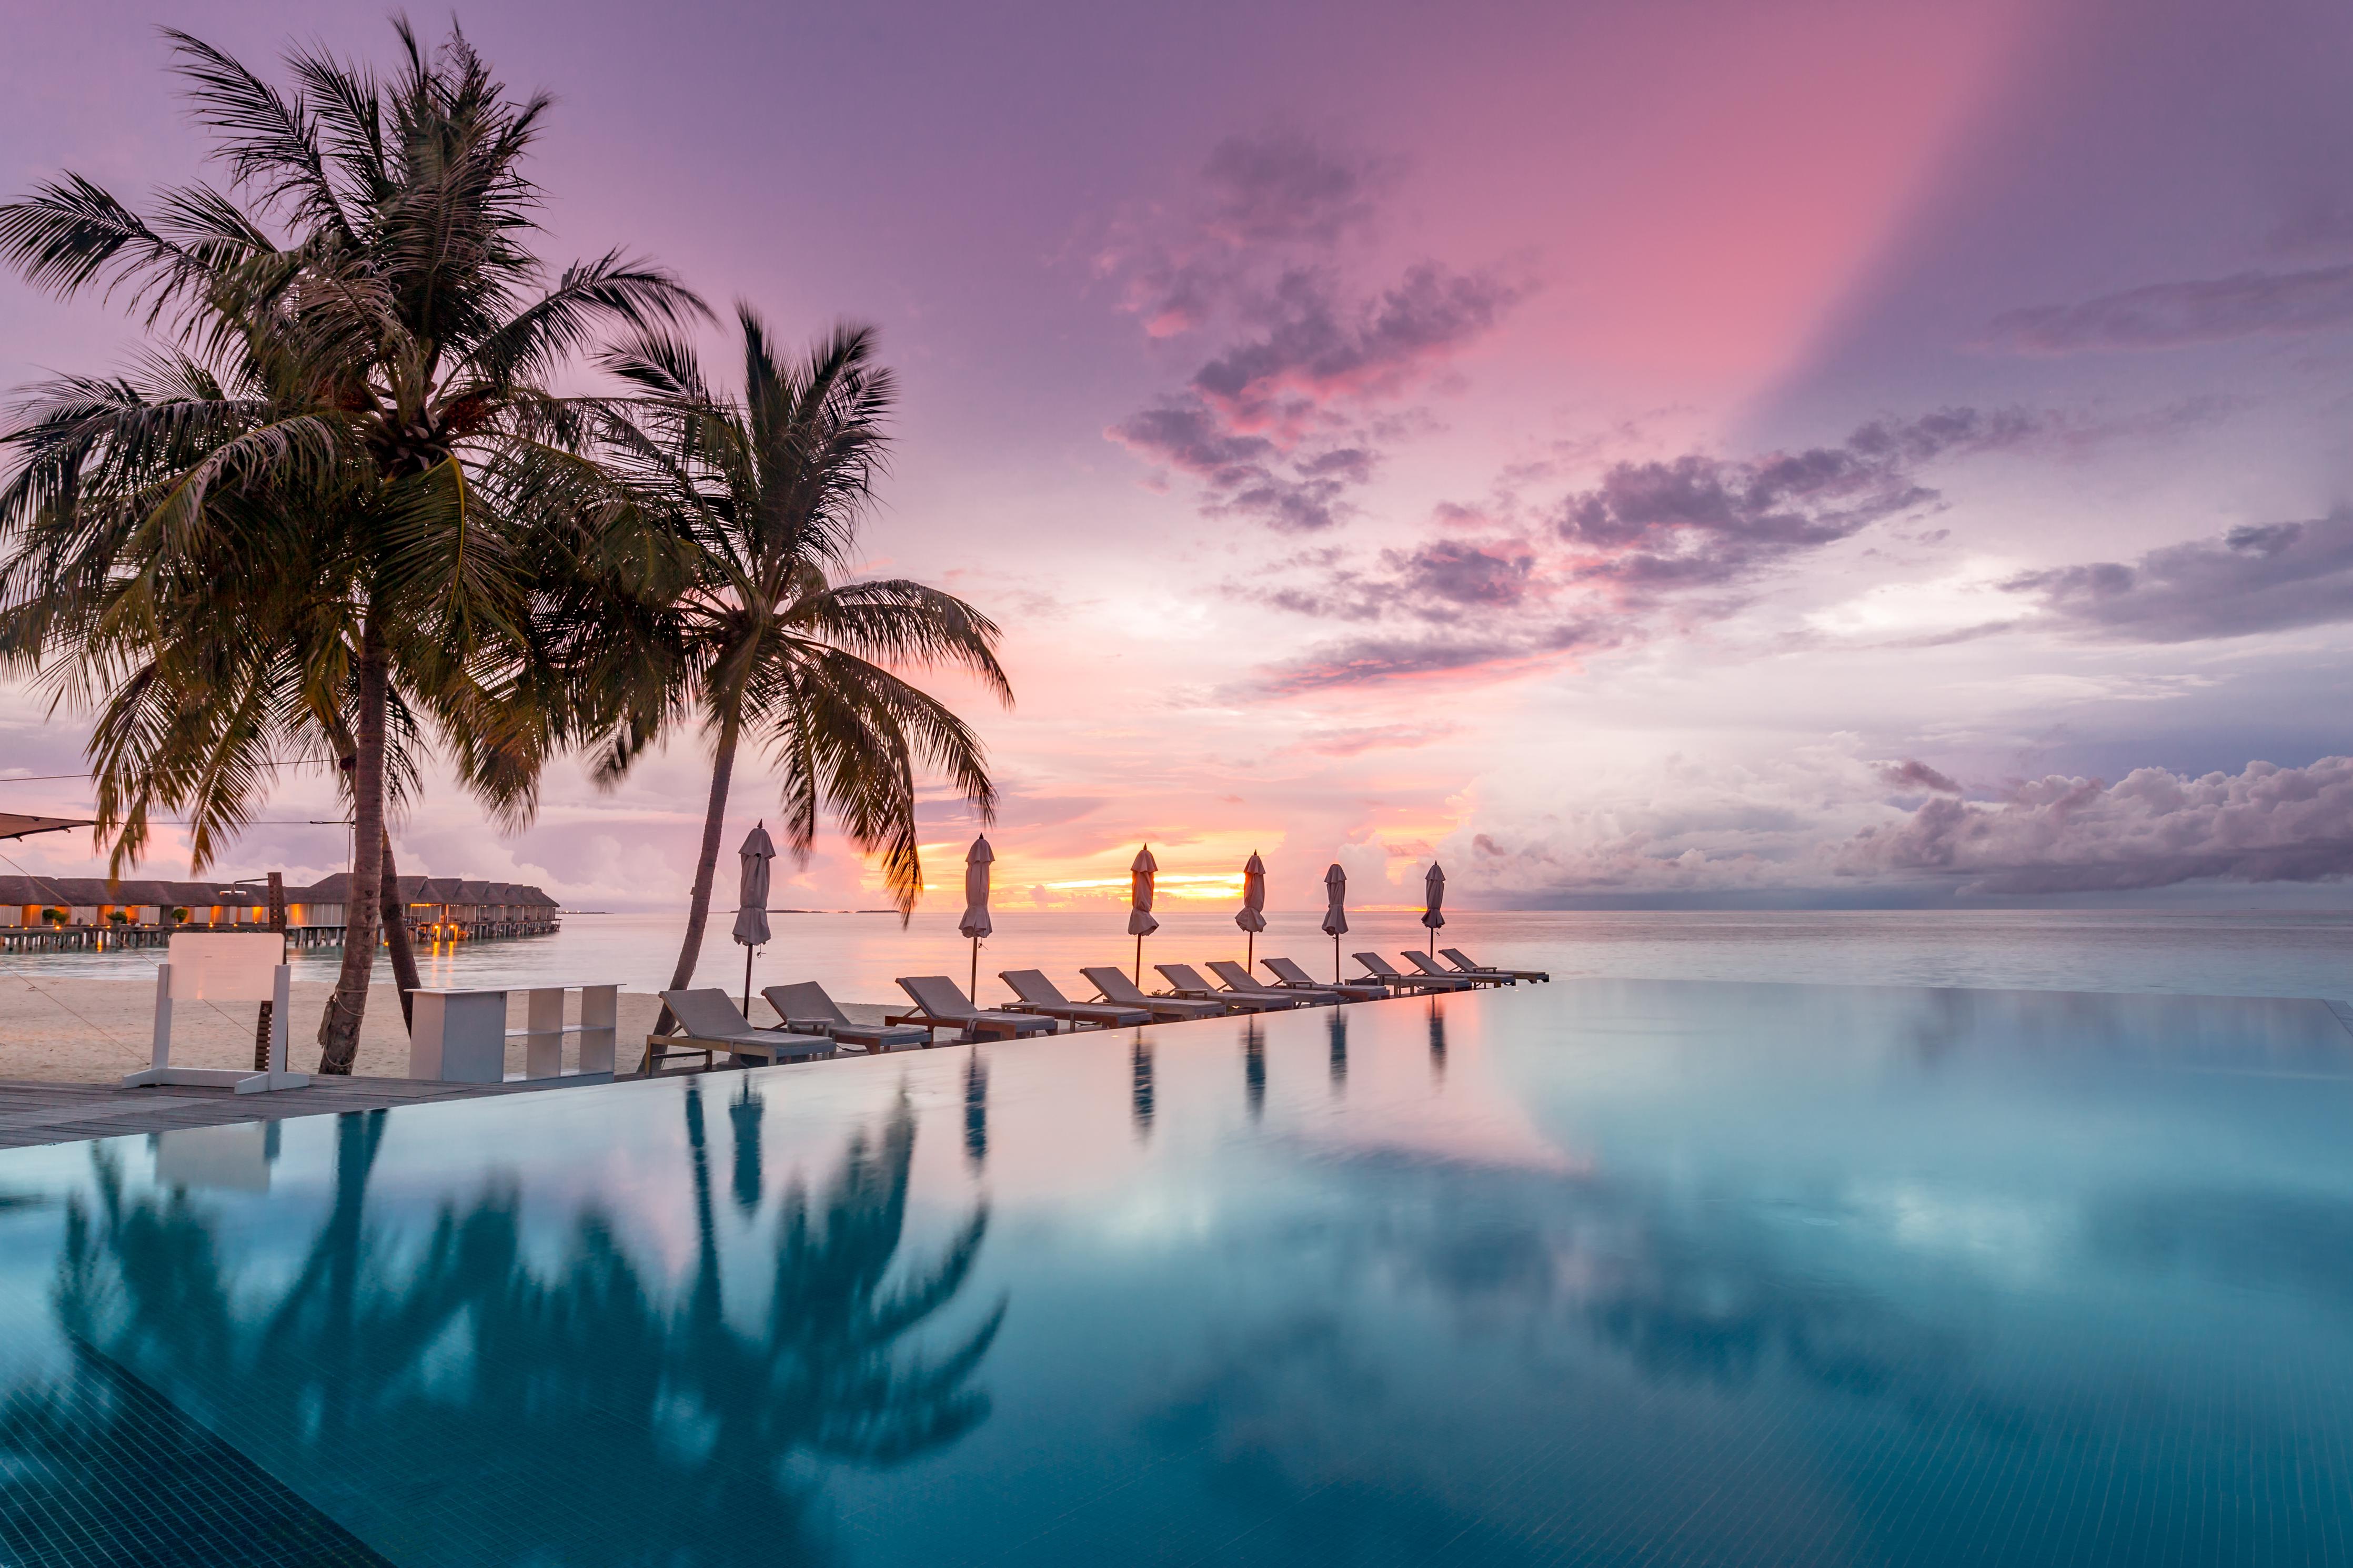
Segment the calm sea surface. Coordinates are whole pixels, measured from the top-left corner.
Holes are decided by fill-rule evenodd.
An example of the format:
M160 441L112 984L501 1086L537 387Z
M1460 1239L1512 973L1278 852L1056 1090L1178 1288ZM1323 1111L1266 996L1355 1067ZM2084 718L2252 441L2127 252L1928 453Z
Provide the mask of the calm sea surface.
M2236 995L2353 997L2353 913L2052 911L1464 912L1451 914L1440 940L1493 965L1546 968L1557 976L1750 981ZM971 973L971 945L955 933L955 910L921 912L905 929L892 915L776 915L773 940L754 960L754 985L818 978L843 1000L896 1000L894 975ZM448 945L421 954L430 984L454 985L615 981L641 991L666 985L684 926L678 916L569 914L557 936ZM1134 963L1123 910L1058 912L1001 911L979 963L983 996L1003 998L999 969L1041 967L1076 994L1081 965ZM1166 912L1160 931L1145 943L1144 963L1243 957L1243 940L1227 910ZM1321 913L1271 913L1257 952L1292 956L1319 976L1332 972L1334 944L1316 929ZM156 952L0 957L0 970L127 978L152 970ZM1356 973L1350 952L1424 945L1414 914L1357 914L1341 947L1343 970ZM732 912L715 911L697 977L703 984L741 986L744 952L728 939ZM327 979L341 956L326 950L298 956L298 978Z

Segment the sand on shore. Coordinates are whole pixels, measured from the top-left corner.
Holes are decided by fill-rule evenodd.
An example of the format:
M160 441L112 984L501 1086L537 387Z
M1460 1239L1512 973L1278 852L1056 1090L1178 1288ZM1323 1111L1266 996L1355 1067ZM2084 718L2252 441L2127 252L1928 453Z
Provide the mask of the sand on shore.
M155 989L153 980L90 979L37 973L0 974L0 1079L107 1084L150 1065ZM172 1058L174 1067L251 1068L258 1006L254 1005L185 1002L174 1008ZM362 1076L407 1077L409 1045L394 986L372 986L354 1073ZM332 985L324 982L296 982L291 989L289 1066L301 1072L316 1068L318 1026ZM633 1071L659 1013L659 998L625 991L619 997L617 1068ZM524 994L510 994L510 1028L523 1026ZM508 1071L519 1073L524 1068L521 1042L512 1042L508 1052ZM573 1042L566 1042L566 1067L574 1064Z

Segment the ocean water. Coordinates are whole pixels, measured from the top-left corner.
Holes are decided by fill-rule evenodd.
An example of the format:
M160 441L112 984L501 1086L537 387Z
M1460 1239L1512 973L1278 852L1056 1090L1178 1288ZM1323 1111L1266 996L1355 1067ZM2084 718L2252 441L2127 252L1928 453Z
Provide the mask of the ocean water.
M2353 912L2179 912L2052 910L2030 911L1451 912L1439 945L1459 946L1487 964L1546 969L1560 977L1718 980L2258 996L2353 997ZM814 977L843 1000L897 1001L894 975L946 973L965 983L973 972L972 946L955 931L955 911L923 910L904 929L894 915L776 914L773 941L753 956L753 987ZM667 985L684 929L679 916L568 914L558 935L445 945L419 952L427 984L457 986L607 982L647 992ZM1005 998L997 970L1042 967L1071 994L1082 993L1081 965L1135 963L1122 910L1002 911L978 958L982 998ZM1244 957L1244 940L1226 910L1170 910L1144 949L1146 979L1151 963ZM1256 952L1293 957L1319 977L1333 973L1334 943L1317 929L1321 912L1271 912ZM0 971L128 978L150 973L160 953L148 950L99 954L0 955ZM1342 972L1357 973L1351 952L1427 945L1413 913L1363 913L1340 944ZM728 939L733 911L715 911L697 971L697 983L741 988L744 952ZM341 953L326 949L297 955L297 978L329 979Z

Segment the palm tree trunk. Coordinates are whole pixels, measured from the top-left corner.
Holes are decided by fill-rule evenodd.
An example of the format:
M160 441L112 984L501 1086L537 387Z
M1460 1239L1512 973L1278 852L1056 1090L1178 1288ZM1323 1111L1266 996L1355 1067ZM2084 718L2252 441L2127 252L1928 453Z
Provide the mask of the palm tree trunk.
M322 1019L320 1074L349 1076L354 1063L378 938L385 831L384 820L384 773L388 670L381 639L372 616L364 625L355 670L357 691L353 781L353 861L345 908L345 939L340 976Z
M739 731L738 717L731 711L723 719L717 739L704 828L691 899L687 931L669 989L683 990L691 980L704 936ZM655 1033L667 1033L672 1026L672 1016L666 1005L656 1026Z
M413 1033L413 994L418 987L420 980L407 923L406 901L400 897L396 865L387 830L384 841L379 908L384 926L384 937L391 961L404 1020L404 1027Z

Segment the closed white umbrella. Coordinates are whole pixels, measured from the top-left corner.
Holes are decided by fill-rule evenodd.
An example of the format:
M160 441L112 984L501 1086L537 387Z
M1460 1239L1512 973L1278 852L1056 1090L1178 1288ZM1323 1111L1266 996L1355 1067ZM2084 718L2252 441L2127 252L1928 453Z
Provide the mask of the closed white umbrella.
M1425 878L1425 910L1419 921L1430 933L1430 954L1435 959L1434 942L1437 932L1446 922L1442 910L1445 879L1442 868L1434 861Z
M958 930L973 942L970 994L977 1005L976 981L978 951L982 939L991 934L993 929L988 906L993 850L984 836L976 837L967 853L965 884L966 906Z
M1260 856L1254 851L1246 863L1243 872L1243 906L1235 917L1237 925L1247 933L1245 970L1254 962L1254 936L1267 927L1263 912L1266 896L1265 868Z
M1344 868L1336 862L1328 867L1324 879L1327 893L1327 908L1320 928L1334 939L1335 959L1335 984L1341 981L1340 967L1339 939L1349 930L1345 910L1346 878Z
M1156 864L1146 845L1140 849L1131 867L1131 911L1127 925L1128 932L1136 938L1135 983L1141 985L1141 952L1143 939L1158 929L1158 923L1152 914Z
M746 1020L750 1016L749 1001L754 950L772 939L767 912L772 862L776 851L763 825L758 823L739 849L741 870L738 904L732 939L746 947L746 960L744 1008Z

